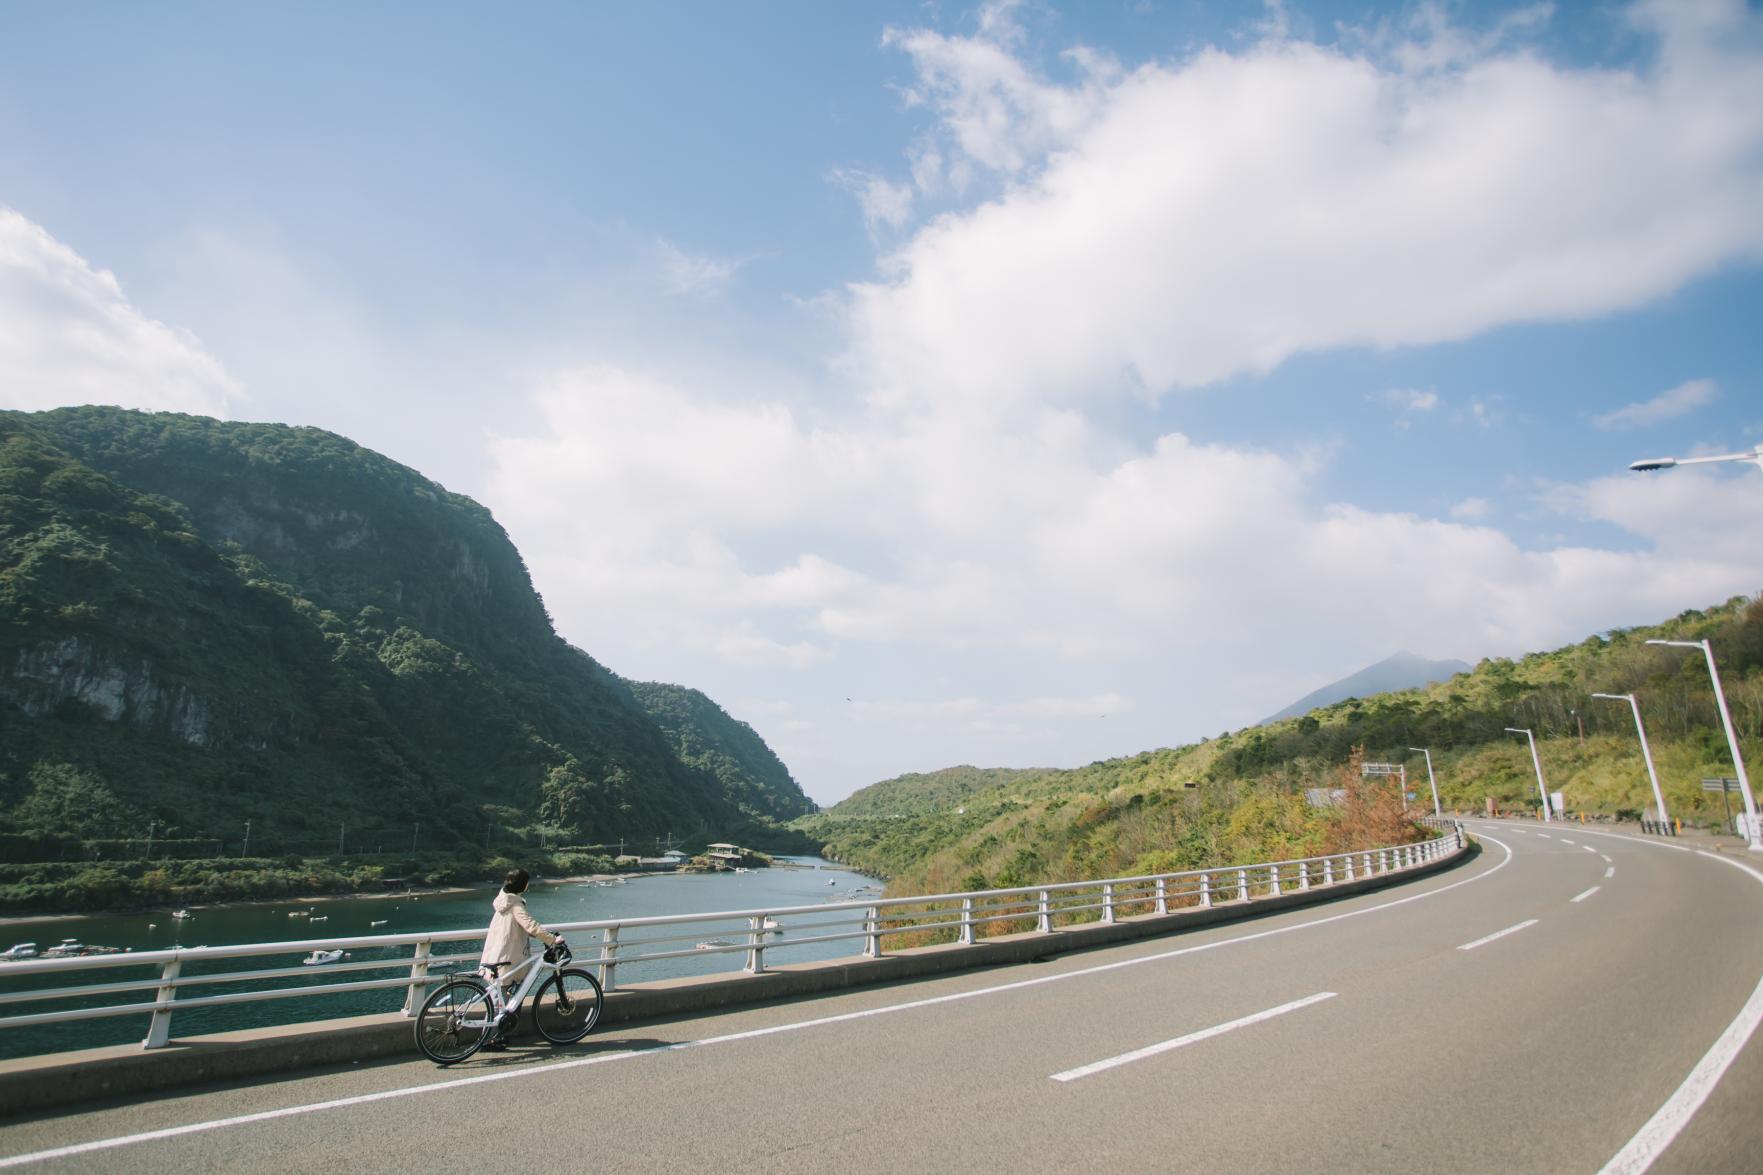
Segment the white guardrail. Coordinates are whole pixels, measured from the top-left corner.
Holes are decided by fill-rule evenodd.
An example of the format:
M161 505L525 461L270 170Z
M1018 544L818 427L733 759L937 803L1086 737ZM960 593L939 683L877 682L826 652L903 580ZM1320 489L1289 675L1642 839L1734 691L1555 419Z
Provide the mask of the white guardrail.
M1464 844L1460 825L1440 820L1441 835L1429 841L1303 859L1144 876L880 900L550 924L555 932L600 931L601 941L576 944L576 962L596 969L606 992L614 991L621 971L667 959L702 956L706 951L743 954L747 973L764 972L767 956L818 943L852 940L868 957L879 957L887 938L973 943L989 927L1012 922L1044 934L1069 925L1239 902L1418 868L1458 851ZM414 1015L429 985L447 977L434 969L451 965L477 966L478 953L436 953L454 944L483 941L483 929L440 932L307 940L31 960L0 964L0 981L157 967L157 977L0 991L0 1010L15 1005L152 993L148 1000L75 1007L0 1017L0 1029L118 1016L151 1015L144 1049L169 1044L173 1012L230 1004L404 988L403 1014ZM306 952L406 947L410 953L372 960L185 975L186 964ZM320 976L339 977L325 982L181 997L193 988ZM698 945L692 927L713 922L745 922L740 941ZM342 975L396 970L396 976L344 981Z

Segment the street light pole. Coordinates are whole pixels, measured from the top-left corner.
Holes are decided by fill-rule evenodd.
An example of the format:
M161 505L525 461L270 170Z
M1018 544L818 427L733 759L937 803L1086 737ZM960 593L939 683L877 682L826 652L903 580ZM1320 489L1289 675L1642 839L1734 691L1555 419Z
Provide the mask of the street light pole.
M1723 692L1710 642L1706 639L1699 641L1685 641L1649 639L1646 644L1675 647L1700 648L1703 652L1713 685L1719 711L1735 767L1745 807L1748 843L1751 851L1763 853L1763 831L1759 827L1758 813L1734 728ZM1763 447L1759 447L1760 462L1763 462Z
M1645 472L1672 468L1679 465L1735 461L1747 461L1756 463L1763 469L1763 444L1749 452L1688 458L1664 457L1633 462L1629 467L1632 471ZM1651 641L1647 643L1670 643Z
M1504 728L1507 732L1524 734L1527 738L1543 805L1544 823L1552 822L1551 808L1552 808L1532 730L1525 728Z
M1431 760L1429 748L1409 747L1410 752L1420 751L1425 757L1434 805L1435 818L1442 818L1442 813Z
M1636 695L1632 693L1620 695L1603 693L1593 693L1591 697L1611 700L1626 701L1631 706L1652 788L1655 796L1659 821L1665 824L1669 821L1655 767L1639 710Z

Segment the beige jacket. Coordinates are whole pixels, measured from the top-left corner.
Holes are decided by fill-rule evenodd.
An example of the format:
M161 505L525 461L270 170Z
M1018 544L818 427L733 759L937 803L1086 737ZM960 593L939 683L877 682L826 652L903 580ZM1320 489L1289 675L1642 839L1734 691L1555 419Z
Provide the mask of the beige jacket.
M547 945L555 943L559 937L547 931L526 909L523 895L499 891L493 903L494 916L490 925L480 963L514 964L525 960L530 952L529 937L537 937Z

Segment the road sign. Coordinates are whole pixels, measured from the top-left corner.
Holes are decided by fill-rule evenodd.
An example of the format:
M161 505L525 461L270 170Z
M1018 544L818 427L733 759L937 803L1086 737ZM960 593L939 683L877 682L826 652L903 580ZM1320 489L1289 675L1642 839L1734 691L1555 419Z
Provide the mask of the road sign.
M1724 793L1737 788L1739 781L1735 778L1702 778L1701 783L1703 790Z
M1362 767L1362 775L1366 776L1381 775L1385 776L1398 774L1400 770L1400 765L1384 763L1364 763Z

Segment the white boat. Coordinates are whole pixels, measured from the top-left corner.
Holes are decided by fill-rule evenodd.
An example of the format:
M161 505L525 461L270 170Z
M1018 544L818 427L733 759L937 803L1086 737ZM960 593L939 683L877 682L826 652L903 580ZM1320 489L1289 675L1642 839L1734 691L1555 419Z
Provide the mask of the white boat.
M763 931L782 934L783 931L778 920L774 918L767 917L762 922L761 927Z
M75 938L66 938L55 946L49 948L43 952L42 957L47 958L61 958L78 956L83 953L85 948Z
M175 919L184 920L194 918L187 909L173 911L171 916Z
M700 942L695 945L695 949L702 950L714 950L720 948L727 948L737 945L727 940L708 940L710 941Z
M299 910L288 911L288 918L310 917L310 911Z
M315 923L324 922L328 920L328 916L322 915L315 915L310 918L310 922Z
M386 925L389 920L374 920L370 922L370 927L377 927Z
M340 949L315 950L302 960L302 964L312 966L330 964L345 960L350 957L348 953Z
M38 951L34 942L16 944L0 955L0 960L11 961L18 961L37 957Z

